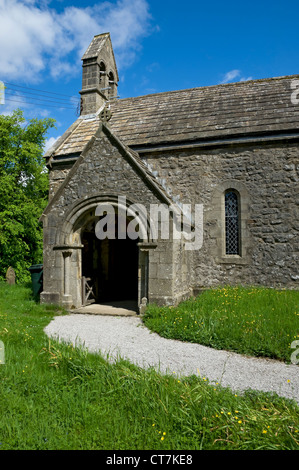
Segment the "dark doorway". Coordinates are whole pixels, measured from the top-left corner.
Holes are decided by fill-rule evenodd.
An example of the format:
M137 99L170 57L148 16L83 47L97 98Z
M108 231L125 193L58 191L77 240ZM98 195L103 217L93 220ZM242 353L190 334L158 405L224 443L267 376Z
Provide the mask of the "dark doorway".
M97 303L118 301L138 300L138 248L137 244L138 240L124 239L108 239L100 240L96 237L95 230L95 223L92 223L82 234L82 243L84 247L82 251L82 277L89 279L89 283L93 290L92 300Z

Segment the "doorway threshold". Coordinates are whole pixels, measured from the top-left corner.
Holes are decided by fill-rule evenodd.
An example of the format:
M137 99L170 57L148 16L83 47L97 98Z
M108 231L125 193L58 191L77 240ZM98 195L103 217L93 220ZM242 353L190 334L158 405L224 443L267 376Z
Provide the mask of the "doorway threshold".
M126 300L124 301L116 301L101 303L95 303L72 310L71 313L85 314L100 315L123 316L138 316L138 306L137 301L131 300Z

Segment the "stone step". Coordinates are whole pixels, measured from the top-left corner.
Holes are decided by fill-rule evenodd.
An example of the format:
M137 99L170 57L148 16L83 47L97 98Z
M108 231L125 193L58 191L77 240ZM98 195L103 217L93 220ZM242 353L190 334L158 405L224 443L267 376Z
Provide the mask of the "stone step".
M100 303L102 304L94 303L71 311L71 313L85 314L100 315L125 316L138 316L138 307L136 301L113 301L115 302Z

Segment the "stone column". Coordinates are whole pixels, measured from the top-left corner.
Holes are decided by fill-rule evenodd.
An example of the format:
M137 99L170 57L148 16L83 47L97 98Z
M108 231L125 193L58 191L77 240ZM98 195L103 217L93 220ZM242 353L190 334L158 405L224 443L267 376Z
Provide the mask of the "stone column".
M145 242L141 242L137 244L139 248L138 272L138 305L141 309L143 304L148 302L148 272L149 254L149 250L157 248L157 243Z
M62 252L63 256L64 266L64 275L63 279L64 285L64 291L62 300L62 304L66 309L70 309L72 305L72 297L70 293L70 261L72 253L72 251L71 250L67 250Z
M74 277L74 267L71 262L73 253L83 248L83 245L58 245L54 246L53 250L59 252L59 256L56 261L57 265L59 263L59 269L57 268L56 280L59 285L59 303L68 310L72 307L78 307L78 295L81 299L81 288L79 289L80 293L78 294L78 277L75 275ZM76 268L78 273L79 266L75 264ZM76 257L74 257L76 261Z

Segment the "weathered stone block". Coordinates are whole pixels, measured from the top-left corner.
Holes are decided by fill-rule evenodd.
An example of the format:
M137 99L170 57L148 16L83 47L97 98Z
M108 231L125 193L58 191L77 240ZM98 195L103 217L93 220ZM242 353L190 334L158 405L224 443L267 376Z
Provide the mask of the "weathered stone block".
M40 295L40 302L42 303L49 304L60 305L60 294L57 292L42 292Z

